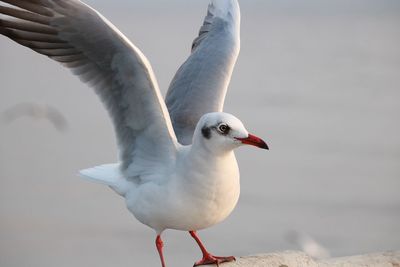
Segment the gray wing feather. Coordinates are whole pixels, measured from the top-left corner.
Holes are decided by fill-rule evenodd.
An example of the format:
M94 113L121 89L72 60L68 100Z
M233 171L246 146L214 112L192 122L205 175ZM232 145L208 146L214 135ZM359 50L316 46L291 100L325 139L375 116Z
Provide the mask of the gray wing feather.
M129 172L129 176L135 177L140 176L149 165L168 160L174 155L176 147L176 139L165 104L162 98L150 64L138 48L137 48L97 11L77 0L3 0L8 6L0 5L0 12L3 16L0 20L0 33L20 44L27 47L56 61L68 68L82 80L94 88L109 112L113 122L120 150L121 169Z
M166 96L166 102L171 118L175 132L180 143L186 145L191 144L194 131L197 123L203 114L210 112L222 111L225 97L232 73L240 48L240 13L238 4L236 0L213 0L208 8L207 14L201 27L197 38L193 41L192 48L192 53L179 69L173 78Z

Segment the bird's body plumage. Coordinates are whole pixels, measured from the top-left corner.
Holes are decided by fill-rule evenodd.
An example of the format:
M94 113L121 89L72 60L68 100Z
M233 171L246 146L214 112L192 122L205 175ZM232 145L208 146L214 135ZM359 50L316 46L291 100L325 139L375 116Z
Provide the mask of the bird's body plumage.
M160 183L158 182L150 182L136 187L127 193L126 198L126 203L128 208L138 220L154 229L159 233L166 229L171 229L188 231L193 230L201 230L220 222L228 216L236 205L239 195L239 173L238 168L232 168L232 162L236 163L235 157L233 151L221 157L214 157L206 156L200 159L197 153L206 153L206 151L196 151L196 155L186 147L179 151L180 164L178 173L173 171L166 177L162 177L165 181ZM206 171L202 166L207 166Z
M81 171L82 176L91 180L108 185L125 198L127 207L139 221L151 227L159 233L166 229L184 230L186 231L203 229L220 222L229 215L237 203L240 192L240 179L239 170L234 152L229 148L240 144L233 144L223 150L211 148L207 146L201 132L201 126L195 132L193 145L187 146L179 145L174 156L167 169L153 173L143 174L140 179L127 179L118 164L105 165ZM231 126L237 124L237 128L242 128L243 133L237 137L245 137L247 133L242 125L233 116L223 113L212 113L205 116L200 125L210 121L228 120Z

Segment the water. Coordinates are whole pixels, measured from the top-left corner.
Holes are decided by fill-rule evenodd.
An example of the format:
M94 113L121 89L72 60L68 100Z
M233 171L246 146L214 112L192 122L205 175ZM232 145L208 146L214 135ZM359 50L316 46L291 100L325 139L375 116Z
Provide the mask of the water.
M249 0L242 3L242 49L226 102L226 110L240 117L249 130L267 140L271 148L269 152L244 147L237 151L242 177L242 194L238 207L225 222L200 233L210 250L217 254L244 255L270 251L299 248L287 239L288 232L294 230L306 233L328 248L333 257L378 251L400 249L400 129L399 124L400 102L400 4L396 1L282 1L278 2ZM20 102L50 103L58 108L70 122L68 132L61 134L47 122L22 118L10 124L0 124L0 266L158 266L159 262L154 245L154 233L131 217L120 198L107 188L80 180L76 174L79 169L115 161L116 151L111 124L103 108L94 94L57 64L1 37L0 42L0 111ZM117 2L112 6L106 1L91 2L141 48L151 61L164 93L179 64L188 56L190 46L204 15L206 0L193 3L179 1ZM169 266L190 266L201 255L187 233L167 231L164 238L166 259Z

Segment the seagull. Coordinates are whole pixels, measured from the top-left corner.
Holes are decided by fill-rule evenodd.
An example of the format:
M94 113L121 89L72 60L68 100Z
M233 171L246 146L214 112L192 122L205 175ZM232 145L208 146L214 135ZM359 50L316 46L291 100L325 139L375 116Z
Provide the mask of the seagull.
M5 122L10 123L22 117L29 117L33 119L40 120L46 120L50 122L59 132L65 132L68 128L68 121L60 111L56 108L52 106L48 105L42 105L34 103L28 102L22 102L24 103L19 103L12 106L2 112L2 116Z
M128 209L138 221L156 230L156 245L162 266L166 266L163 254L163 242L160 235L167 229L188 231L200 248L203 256L194 266L234 261L234 256L224 257L214 256L205 248L196 231L210 227L224 220L234 209L240 195L239 170L233 150L243 145L249 145L268 150L267 143L248 132L241 121L233 115L222 112L227 89L240 48L240 10L237 0L211 0L205 18L198 35L193 42L190 55L174 76L164 101L161 95L152 67L142 52L110 22L97 11L79 0L0 0L0 33L21 45L27 47L60 63L95 90L104 104L112 120L119 149L119 163L102 165L80 171L81 176L93 181L107 185L124 198Z

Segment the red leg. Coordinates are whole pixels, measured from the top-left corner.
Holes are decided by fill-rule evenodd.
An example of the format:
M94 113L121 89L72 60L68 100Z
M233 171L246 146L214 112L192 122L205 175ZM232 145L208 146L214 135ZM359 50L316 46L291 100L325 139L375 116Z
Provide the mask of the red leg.
M166 267L163 254L163 242L160 235L157 235L156 241L156 245L160 258L162 266L162 267Z
M194 266L206 265L211 264L216 264L218 267L220 263L227 262L235 261L235 257L231 256L225 257L214 256L208 252L198 236L197 235L196 231L188 231L195 240L199 246L202 252L203 256L203 258L199 261L194 264Z

